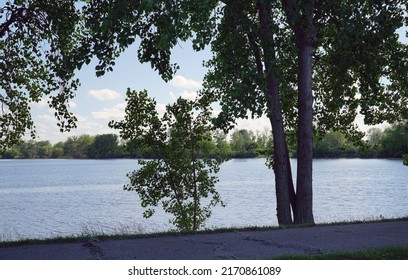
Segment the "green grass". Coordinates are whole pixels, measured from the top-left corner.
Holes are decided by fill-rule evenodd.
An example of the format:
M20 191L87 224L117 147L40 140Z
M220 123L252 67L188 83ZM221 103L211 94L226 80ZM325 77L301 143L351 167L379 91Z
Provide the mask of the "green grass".
M284 260L408 260L408 247L387 247L389 248L373 249L366 249L354 252L344 252L330 253L314 255L284 255L273 259Z

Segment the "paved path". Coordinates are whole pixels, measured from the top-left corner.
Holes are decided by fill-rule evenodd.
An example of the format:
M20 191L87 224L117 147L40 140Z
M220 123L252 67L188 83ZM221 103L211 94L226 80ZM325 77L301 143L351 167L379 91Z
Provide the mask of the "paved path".
M158 237L110 240L93 240L61 244L48 244L24 245L9 247L0 247L0 259L24 259L28 260L39 259L50 259L54 260L63 259L71 260L76 259L119 259L123 260L142 259L149 260L158 259L255 259L278 256L285 254L315 254L338 251L352 251L367 248L377 248L393 246L408 246L408 221L396 221L392 222L372 223L346 225L320 226L305 228L253 231L242 231L222 233L187 235Z

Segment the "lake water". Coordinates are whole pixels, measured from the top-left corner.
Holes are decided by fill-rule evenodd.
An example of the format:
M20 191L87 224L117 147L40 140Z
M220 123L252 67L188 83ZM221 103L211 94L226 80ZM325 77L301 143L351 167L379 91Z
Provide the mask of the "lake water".
M173 228L168 222L170 217L160 210L150 219L144 219L136 192L123 191L123 185L128 182L126 174L138 167L136 160L0 160L0 241L28 238L38 238L95 233L148 232L167 230ZM404 166L400 160L352 159L314 160L314 214L316 223L408 216L408 167ZM265 159L236 159L225 163L221 167L217 188L227 206L214 208L212 217L207 221L207 227L249 226L254 225L262 226L277 225L273 172L265 166ZM292 168L295 169L296 160L292 160Z

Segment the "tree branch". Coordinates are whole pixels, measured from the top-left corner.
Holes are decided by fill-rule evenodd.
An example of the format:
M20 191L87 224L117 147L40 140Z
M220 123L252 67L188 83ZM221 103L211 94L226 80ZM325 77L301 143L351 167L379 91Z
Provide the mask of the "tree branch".
M290 26L293 30L296 26L296 18L297 20L300 16L299 9L297 5L296 0L282 0L282 4Z
M26 22L29 17L29 12L28 14L29 9L23 7L12 10L9 9L9 13L11 11L11 15L9 19L1 25L0 30L0 38L6 35L6 33L10 32L10 26L14 23L19 21Z
M257 45L253 36L249 31L247 34L247 36L249 41L251 45L254 52L257 68L258 73L261 74L263 73L263 63L262 63L260 51L258 45Z
M294 31L296 40L298 47L302 45L313 45L316 37L316 29L313 24L313 15L315 4L315 0L302 0L299 6L295 0L282 0L282 4L287 18L288 23L292 30Z

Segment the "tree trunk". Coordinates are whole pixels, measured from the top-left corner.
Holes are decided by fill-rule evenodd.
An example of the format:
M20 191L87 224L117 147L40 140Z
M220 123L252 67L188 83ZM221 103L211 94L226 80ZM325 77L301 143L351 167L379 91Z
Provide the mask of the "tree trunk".
M314 223L313 212L312 178L313 142L313 106L312 83L312 59L313 49L312 45L307 44L303 44L299 50L298 99L298 152L296 200L295 223Z
M291 194L294 195L294 189L291 174L289 157L286 140L283 121L283 117L279 92L279 84L275 68L276 62L276 58L272 28L273 23L273 19L270 14L270 10L266 7L264 2L258 2L258 7L260 22L262 41L262 47L264 54L264 61L266 73L266 82L270 124L271 122L274 146L273 167L275 175L275 183L277 207L277 218L280 225L292 223L291 200Z
M273 156L273 168L275 176L275 184L277 208L277 213L278 223L281 225L292 223L291 202L291 194L294 194L293 182L291 176L291 170L289 158L283 125L282 111L280 109L279 91L274 88L273 82L269 81L274 79L268 79L268 93L272 99L271 104L272 108L272 112L269 118L271 123L272 129L274 147Z
M295 223L314 223L313 212L312 174L313 144L313 107L312 78L313 48L315 40L316 31L313 20L315 4L315 0L304 0L300 1L292 0L282 0L282 4L289 24L294 33L298 50L298 111L298 153L296 197L295 218L294 216Z

